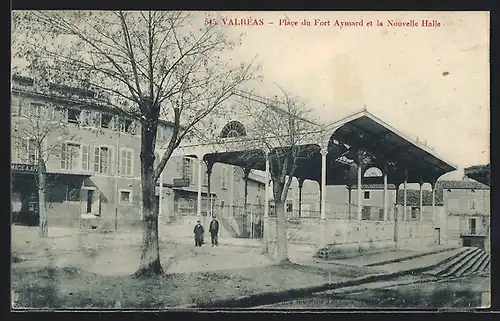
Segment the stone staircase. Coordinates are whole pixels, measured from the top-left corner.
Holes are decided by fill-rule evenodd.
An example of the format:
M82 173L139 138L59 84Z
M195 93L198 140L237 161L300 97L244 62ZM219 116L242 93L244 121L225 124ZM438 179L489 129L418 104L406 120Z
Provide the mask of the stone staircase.
M469 275L475 275L484 273L490 270L491 261L490 254L479 248L473 247L467 247L462 251L441 262L436 266L431 269L424 272L426 274L443 277L457 277Z

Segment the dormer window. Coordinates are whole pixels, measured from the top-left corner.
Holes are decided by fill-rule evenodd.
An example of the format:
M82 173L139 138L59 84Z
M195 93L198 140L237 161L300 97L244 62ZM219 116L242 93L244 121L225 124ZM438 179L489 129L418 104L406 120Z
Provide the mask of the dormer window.
M451 189L447 189L447 192L451 193Z
M101 119L101 127L104 128L110 128L110 124L112 120L112 115L103 113Z
M69 123L78 124L79 122L79 116L80 112L78 110L74 109L68 109L68 121Z
M475 190L473 189L470 191L473 193L475 193Z

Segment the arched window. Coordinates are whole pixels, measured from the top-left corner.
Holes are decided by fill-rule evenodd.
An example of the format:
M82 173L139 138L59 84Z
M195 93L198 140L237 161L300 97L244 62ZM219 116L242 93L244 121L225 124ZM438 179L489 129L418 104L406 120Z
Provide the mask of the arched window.
M224 127L221 132L220 138L232 138L237 137L246 136L246 131L244 125L237 121L232 121L227 124Z

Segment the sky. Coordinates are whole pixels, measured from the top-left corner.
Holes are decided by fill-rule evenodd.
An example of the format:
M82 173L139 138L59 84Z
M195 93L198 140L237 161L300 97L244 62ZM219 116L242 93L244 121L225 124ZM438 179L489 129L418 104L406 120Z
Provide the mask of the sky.
M260 12L196 12L197 23L203 26L210 15L230 37L237 37L244 32L241 45L229 54L233 62L249 61L255 58L261 66L262 80L251 82L248 86L262 96L273 96L279 92L276 84L303 100L321 122L327 124L366 108L370 112L407 136L426 143L440 157L459 168L489 163L489 123L489 14L484 12ZM262 18L263 25L224 25L223 18L257 20ZM363 22L362 26L335 27L335 22ZM441 24L437 28L420 26L423 19ZM388 26L388 20L398 23L405 22L415 26ZM449 178L461 178L463 171L458 171ZM315 19L322 22L330 25L314 26ZM310 21L312 26L303 26L302 21ZM289 22L280 26L280 20ZM377 20L383 23L377 27ZM370 20L375 25L369 26Z
M367 110L408 136L426 143L442 158L460 168L489 162L489 14L485 12L287 12L219 12L216 18L220 25L223 17L241 19L263 19L264 24L260 26L223 26L229 36L234 37L244 32L241 46L231 53L232 60L248 61L255 57L262 67L263 82L251 84L263 96L276 94L276 83L301 98L323 122L328 123L361 110L366 106ZM339 28L333 25L335 21L359 21L363 19L363 26ZM418 27L400 27L388 26L388 20L420 23ZM314 18L330 22L330 26L300 26L304 19L314 23ZM440 22L440 27L421 27L422 19ZM280 18L298 22L298 26L279 26ZM375 26L378 19L384 26ZM368 21L373 21L374 26L367 26Z

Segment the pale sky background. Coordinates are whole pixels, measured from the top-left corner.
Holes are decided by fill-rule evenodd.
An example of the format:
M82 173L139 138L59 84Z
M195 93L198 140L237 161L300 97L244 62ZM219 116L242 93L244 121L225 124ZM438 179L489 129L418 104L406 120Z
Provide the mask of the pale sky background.
M233 38L245 32L241 46L230 54L234 62L252 60L255 56L262 67L263 82L253 82L250 87L262 96L270 96L279 93L275 83L301 98L323 123L329 123L361 110L366 106L367 110L408 136L425 142L441 157L460 168L489 163L490 152L489 143L490 124L489 87L489 12L269 12L210 12L210 16L263 19L264 26L223 26L228 35ZM413 19L420 24L422 19L439 21L442 27L387 27L387 19L407 22ZM364 21L365 27L333 27L336 19L340 21ZM330 20L331 26L300 26L304 19L312 21L316 19ZM278 26L279 18L299 22L299 26ZM464 172L460 171L442 178L452 179L461 178ZM209 13L195 12L202 24ZM377 19L383 22L383 27L374 26ZM373 27L365 26L370 19L375 23Z
M329 123L360 110L366 105L367 110L410 137L424 141L442 158L462 168L473 165L489 163L489 114L489 12L319 12L219 12L221 16L233 18L263 18L265 26L226 26L228 34L232 36L245 32L242 44L232 55L233 60L251 60L256 54L258 62L262 64L262 72L266 85L255 84L256 90L263 95L274 95L276 91L275 82L302 98L317 114L323 122ZM405 27L387 27L387 19L402 21L416 20L420 25L421 19L436 20L441 23L441 28ZM293 21L312 20L316 18L331 21L331 27L278 26L278 21L287 17ZM384 21L384 27L333 27L335 19L346 21ZM461 173L449 178L461 178Z

